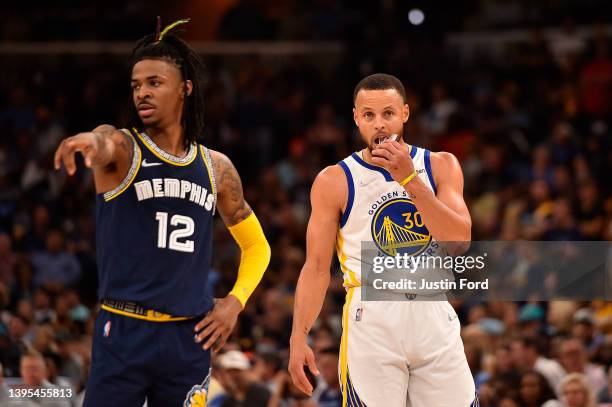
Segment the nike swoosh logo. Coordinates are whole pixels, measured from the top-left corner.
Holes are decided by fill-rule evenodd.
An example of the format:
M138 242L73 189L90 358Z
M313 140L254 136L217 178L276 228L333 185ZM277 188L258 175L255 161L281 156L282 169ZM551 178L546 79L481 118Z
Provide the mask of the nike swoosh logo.
M143 159L142 162L142 166L145 167L149 167L162 165L162 163L155 162L151 163L147 163L146 159Z

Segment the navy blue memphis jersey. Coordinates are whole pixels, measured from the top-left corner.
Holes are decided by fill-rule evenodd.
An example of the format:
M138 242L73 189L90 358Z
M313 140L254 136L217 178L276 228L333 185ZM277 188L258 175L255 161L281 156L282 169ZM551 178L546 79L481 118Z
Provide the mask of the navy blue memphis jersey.
M211 267L213 220L216 202L216 189L210 154L206 147L193 144L184 158L175 157L162 150L144 133L122 129L135 140L133 161L129 172L122 184L113 190L96 196L96 233L100 299L131 301L148 308L175 316L198 316L212 309L213 300L207 293L208 274Z

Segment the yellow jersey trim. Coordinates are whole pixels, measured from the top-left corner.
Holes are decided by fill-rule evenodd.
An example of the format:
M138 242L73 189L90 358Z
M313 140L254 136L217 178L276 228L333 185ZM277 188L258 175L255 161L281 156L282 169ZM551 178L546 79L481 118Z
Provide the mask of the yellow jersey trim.
M111 307L107 305L103 304L101 308L109 312L133 318L154 322L168 322L181 321L191 319L187 317L174 317L168 314L166 314L152 310L146 310L146 314L144 315L129 312Z
M340 265L341 271L343 272L344 278L343 286L346 288L359 287L361 284L355 272L351 270L346 266L346 262L347 256L343 250L344 243L344 239L339 228L337 234L336 248Z
M187 166L193 162L197 155L197 147L192 143L187 154L184 158L180 158L172 155L159 148L146 134L142 134L134 127L133 130L144 145L158 158L166 163L177 166Z
M342 323L343 329L340 348L340 375L342 390L342 395L343 399L342 406L347 407L347 398L348 392L347 383L348 361L348 340L349 318L350 306L355 290L354 288L349 288L347 292L346 301L343 310L343 314Z
M126 129L121 129L120 131L125 134L129 136L132 140L133 144L133 157L131 166L128 172L122 182L114 189L103 194L105 202L107 202L115 198L125 191L132 183L136 177L140 168L142 155L141 151L136 141L130 131Z

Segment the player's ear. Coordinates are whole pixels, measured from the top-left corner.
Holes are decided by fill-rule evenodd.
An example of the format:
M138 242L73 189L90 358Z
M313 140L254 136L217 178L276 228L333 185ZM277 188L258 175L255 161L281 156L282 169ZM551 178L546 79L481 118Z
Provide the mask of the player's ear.
M408 104L404 104L402 111L403 122L406 123L409 117L410 111Z
M193 84L191 80L187 80L185 81L184 82L184 96L190 96L193 90Z
M353 109L353 116L355 124L358 126L357 113L355 106Z

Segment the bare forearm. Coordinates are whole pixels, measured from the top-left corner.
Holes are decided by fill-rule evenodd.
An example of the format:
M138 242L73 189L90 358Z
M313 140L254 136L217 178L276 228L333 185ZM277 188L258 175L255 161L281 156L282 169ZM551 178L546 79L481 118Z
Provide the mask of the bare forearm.
M305 338L308 334L321 310L330 280L330 276L329 269L322 270L308 269L313 266L304 265L297 284L294 309L294 319L292 331L292 338Z
M92 167L109 165L111 163L115 161L115 145L111 138L111 137L117 129L113 125L103 124L92 130L95 138L96 153L92 160L91 165Z
M464 217L454 211L438 199L422 180L416 178L404 187L409 194L414 197L412 199L419 212L424 223L431 234L437 241L456 242L471 241L471 225Z

